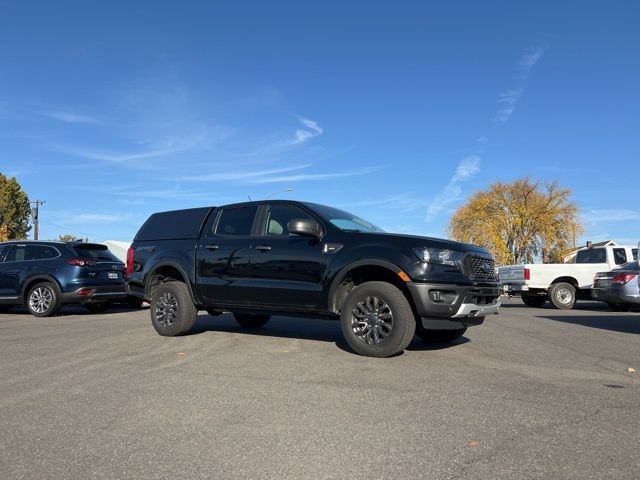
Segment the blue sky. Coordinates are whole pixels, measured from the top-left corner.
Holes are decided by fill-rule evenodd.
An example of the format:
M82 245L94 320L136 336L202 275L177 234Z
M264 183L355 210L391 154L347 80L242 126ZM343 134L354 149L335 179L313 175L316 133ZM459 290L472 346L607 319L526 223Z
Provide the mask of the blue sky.
M587 225L585 239L636 242L640 237L636 181L640 147L640 35L638 2L312 2L36 2L0 0L0 172L16 176L32 199L46 199L41 215L41 238L72 233L100 241L108 239L130 240L146 217L154 211L259 199L289 187L293 192L275 195L341 206L391 231L442 236L452 212L475 190L523 176L557 181L573 189Z

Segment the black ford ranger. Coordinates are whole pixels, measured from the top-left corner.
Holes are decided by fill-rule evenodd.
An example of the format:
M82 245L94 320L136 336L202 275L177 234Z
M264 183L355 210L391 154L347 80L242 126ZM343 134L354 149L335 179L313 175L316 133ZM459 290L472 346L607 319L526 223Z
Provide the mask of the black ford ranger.
M313 203L268 200L216 207L188 209L152 214L140 229L128 253L127 274L129 293L149 301L152 324L160 335L173 336L187 333L195 323L198 310L205 310L213 316L229 310L241 326L252 329L263 326L273 314L339 318L344 337L353 351L366 356L387 357L403 351L416 334L428 342L450 342L462 336L468 326L481 324L486 316L497 312L499 307L499 285L493 259L487 251L477 246L439 239L386 233L374 225L345 211Z

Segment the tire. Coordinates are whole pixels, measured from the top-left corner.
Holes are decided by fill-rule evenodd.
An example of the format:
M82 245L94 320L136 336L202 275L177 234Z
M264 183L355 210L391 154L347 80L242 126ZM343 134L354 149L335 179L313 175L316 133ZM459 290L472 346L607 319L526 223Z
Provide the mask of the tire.
M269 321L271 317L270 315L258 314L254 315L248 314L233 313L234 317L237 323L244 328L259 328L265 325Z
M107 302L102 302L98 303L85 303L84 306L89 312L93 314L102 313L106 311L110 306L111 305Z
M625 312L629 311L632 305L633 304L625 303L609 303L608 305L613 309L617 311L624 312Z
M158 334L165 336L178 336L188 333L194 325L197 318L197 310L191 298L188 288L185 283L177 281L164 282L154 289L151 295L150 310L150 315L153 326Z
M376 357L388 357L401 353L409 345L416 331L416 321L410 305L407 299L399 289L390 283L375 281L364 283L353 288L346 298L341 309L341 330L346 341L355 353L365 356Z
M543 296L527 295L522 295L521 298L524 304L530 307L541 307L546 303L547 299L547 298Z
M416 330L416 335L427 343L433 343L442 344L451 343L463 336L467 329L466 327L464 328L449 330L430 330L421 328Z
M29 312L36 317L49 317L54 315L59 309L61 305L60 292L55 284L48 282L41 282L43 283L38 283L30 288L25 299L25 304Z
M548 295L551 302L557 309L571 309L574 307L576 300L576 289L570 283L560 282L551 285Z

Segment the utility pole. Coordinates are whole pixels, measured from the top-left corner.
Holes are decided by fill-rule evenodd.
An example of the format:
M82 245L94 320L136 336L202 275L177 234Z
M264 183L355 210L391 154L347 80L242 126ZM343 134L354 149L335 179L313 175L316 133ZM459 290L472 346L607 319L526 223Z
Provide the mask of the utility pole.
M36 205L32 210L32 215L34 226L34 240L39 240L39 207L47 202L40 200L36 200L29 203Z

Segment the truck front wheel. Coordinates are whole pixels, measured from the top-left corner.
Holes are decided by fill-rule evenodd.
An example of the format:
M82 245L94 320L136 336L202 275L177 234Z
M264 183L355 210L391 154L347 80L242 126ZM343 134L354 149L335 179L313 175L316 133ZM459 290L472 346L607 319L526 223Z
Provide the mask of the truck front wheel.
M576 291L575 287L568 283L562 282L552 284L548 291L549 299L554 306L559 309L571 309L574 307L576 300Z
M402 352L408 346L414 335L416 328L416 322L410 304L402 292L392 284L378 281L373 281L361 284L352 289L346 298L341 309L341 330L346 341L355 352L361 355L375 357L389 357Z
M186 334L193 326L197 317L197 310L191 299L188 288L184 282L172 281L163 283L154 289L151 296L150 313L152 323L157 333L163 336L176 336Z

